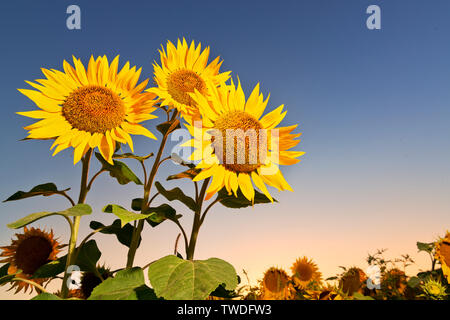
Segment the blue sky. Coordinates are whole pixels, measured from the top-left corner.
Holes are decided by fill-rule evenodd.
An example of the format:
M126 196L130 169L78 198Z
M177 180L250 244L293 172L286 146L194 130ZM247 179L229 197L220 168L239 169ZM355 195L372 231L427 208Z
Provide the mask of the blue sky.
M168 3L152 1L19 1L0 4L1 66L0 86L2 97L0 137L2 145L0 194L4 200L17 190L27 190L37 184L53 181L61 188L71 187L74 196L78 192L80 164L74 167L70 150L51 157L49 141L18 141L27 135L24 129L31 121L14 113L32 109L33 103L15 89L28 87L23 81L41 78L40 67L62 69L62 61L71 59L72 54L86 62L91 54L112 57L120 53L122 65L125 61L144 68L141 80L152 76L152 61L158 58L157 49L167 41L183 37L211 46L211 58L220 55L224 60L222 70L232 70L234 78L238 75L247 94L259 81L264 94L271 93L268 111L284 103L289 111L282 125L298 124L303 139L297 149L306 152L301 163L282 169L294 191L275 195L279 204L230 212L218 206L201 231L197 253L199 258L217 256L232 262L237 269L248 268L253 278L259 278L266 267L277 265L288 268L297 256L305 254L313 258L329 277L342 264L364 264L365 254L385 246L395 253L416 253L415 240L431 241L446 230L450 224L450 106L450 26L448 1L368 1L359 0L333 1L172 1ZM113 201L128 207L130 200L142 194L138 186L116 186L107 175L101 177L87 200L96 210L92 219L111 221L112 217L100 212L102 206ZM63 209L66 205L64 199L38 198L1 204L0 209L0 243L7 244L13 233L4 225L30 212ZM167 222L156 229L146 229L143 248L136 260L142 264L172 252L178 229ZM124 262L125 250L105 237L98 240L106 248L102 259L119 268ZM71 4L79 4L82 16L82 30L67 30L65 9ZM381 6L382 30L368 30L366 9L371 3ZM68 232L62 220L53 218L36 225L51 227L65 240ZM137 153L145 154L155 149L157 144L138 137L135 143ZM160 171L159 180L179 169L170 163ZM82 221L81 235L88 233L88 219ZM151 120L146 126L153 131L156 120ZM186 211L184 223L189 224L190 217Z

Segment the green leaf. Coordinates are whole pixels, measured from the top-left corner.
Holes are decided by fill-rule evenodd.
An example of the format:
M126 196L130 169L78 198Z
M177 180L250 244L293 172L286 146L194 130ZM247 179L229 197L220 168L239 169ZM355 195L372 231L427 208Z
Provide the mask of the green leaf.
M201 169L199 169L191 168L187 170L179 173L177 174L171 175L167 177L167 181L172 180L186 178L191 179L191 180L195 178L195 176L199 174L201 171Z
M143 271L141 268L135 267L136 268L126 269L118 272L114 278L109 278L93 289L91 296L87 300L155 300L157 298L152 289L146 286Z
M193 163L184 161L179 155L175 153L171 153L171 159L172 161L184 166L188 167L192 169L196 167L197 166Z
M231 208L243 208L247 207L252 206L252 202L245 197L239 189L237 192L237 198L234 194L228 195L227 189L223 188L218 192L218 199L220 199L220 203L226 207ZM255 195L253 204L257 204L270 203L270 199L265 196L264 194L259 192L260 191L255 190ZM275 203L278 200L273 199Z
M103 208L103 212L110 213L112 213L118 217L121 221L121 225L122 227L126 225L128 223L133 221L145 219L151 215L152 214L143 214L131 212L118 205L113 204L109 204Z
M118 182L122 185L132 182L136 183L138 185L142 185L142 182L140 180L126 164L122 162L114 160L113 161L114 164L112 165L105 160L101 155L101 154L96 152L95 154L97 158L102 164L102 169L109 171L110 176L116 178Z
M70 190L70 188L63 190L59 191L54 183L46 183L33 187L29 192L19 191L15 193L7 199L2 202L19 200L27 198L41 195L45 196L49 196L55 194L59 194L66 191Z
M413 288L417 287L420 283L421 280L417 277L412 277L408 280L407 285L412 288Z
M435 246L434 242L428 243L417 242L417 247L419 251L424 251L429 253L433 253L432 252Z
M365 296L362 294L358 292L354 292L353 295L353 297L357 300L373 300L375 299L369 296Z
M129 223L122 227L121 219L115 219L111 226L106 226L99 222L95 221L90 221L90 228L94 230L98 229L103 228L99 233L108 234L114 234L120 243L130 248L133 233L135 229ZM138 247L139 247L141 241L141 237L139 238Z
M6 264L4 264L0 269L0 278L4 277L4 276L8 275L8 271L10 264L8 263Z
M234 290L238 284L236 271L232 265L227 262L217 258L212 258L203 261L199 260L190 261L181 259L173 255L169 255L151 264L148 269L148 276L151 284L155 291L156 295L168 300L203 300L220 285L223 285L226 290Z
M145 220L153 227L155 227L165 220L169 220L176 221L183 215L178 215L176 214L176 210L174 208L167 204L163 204L157 207L152 207L148 209L148 212L151 212L150 216Z
M172 121L167 121L156 126L157 130L162 134L165 135L169 134L175 130L181 128L180 123L181 122L177 119L176 119Z
M151 153L146 156L139 156L135 155L132 153L124 153L122 154L114 154L112 157L116 159L134 159L139 161L142 162L148 159L154 155L155 154Z
M177 187L173 189L169 190L166 190L159 182L155 182L155 185L158 191L159 192L170 201L177 200L183 203L184 204L193 211L195 212L196 211L198 207L195 201L190 197L185 195L183 191L179 188Z
M101 256L101 253L97 245L95 240L91 240L86 242L83 246L78 249L79 250L75 265L78 265L81 271L87 271L94 272L97 268L97 263Z
M42 293L32 298L31 300L64 300L59 297L53 294L47 293Z
M88 215L92 213L92 209L89 205L85 204L78 204L66 210L55 212L40 212L31 214L14 222L7 225L10 229L17 229L25 226L42 218L54 215L59 215L67 217L73 216L77 216Z
M32 277L33 278L51 278L56 276L64 272L65 271L67 255L62 257L54 261L52 261L42 266L38 269L35 272Z
M143 198L136 198L132 200L131 206L132 210L137 211L141 211L142 208Z

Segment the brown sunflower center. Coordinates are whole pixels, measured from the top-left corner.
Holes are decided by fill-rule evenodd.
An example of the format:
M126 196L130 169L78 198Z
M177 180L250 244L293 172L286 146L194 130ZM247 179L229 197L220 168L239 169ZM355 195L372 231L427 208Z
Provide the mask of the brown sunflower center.
M92 133L103 133L120 125L123 121L125 117L125 109L122 100L118 95L108 88L94 85L90 85L78 88L71 93L64 102L62 108L62 113L65 118L74 128Z
M296 276L302 281L308 281L312 279L313 273L314 272L312 268L312 267L307 264L301 264L297 266L296 271Z
M38 236L32 236L25 239L18 245L15 256L15 263L18 269L22 270L23 273L31 275L39 268L43 265L47 263L50 255L52 251L52 246L50 242L46 238Z
M270 291L276 293L277 293L283 290L286 286L287 282L287 278L284 276L279 272L271 271L266 276L264 280L265 287Z
M206 85L202 78L194 71L182 69L174 72L170 74L167 80L167 84L168 92L174 100L185 105L189 106L193 106L195 103L188 93L193 93L195 88L204 95L206 92Z
M215 130L211 131L212 137L212 143L215 153L219 160L227 169L237 173L249 173L261 166L264 161L267 152L260 153L260 149L264 151L264 145L268 141L261 134L262 127L258 120L248 113L244 111L232 111L217 119L214 124Z

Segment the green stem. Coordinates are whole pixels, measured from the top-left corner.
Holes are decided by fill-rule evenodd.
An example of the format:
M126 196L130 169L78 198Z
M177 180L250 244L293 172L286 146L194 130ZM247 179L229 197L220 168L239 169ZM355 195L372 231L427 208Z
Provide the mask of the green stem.
M202 207L205 195L210 179L210 177L204 180L198 199L197 204L197 209L195 213L194 218L191 235L188 247L186 249L186 254L187 260L193 260L194 256L195 248L198 236L202 221L201 217Z
M76 252L76 245L79 228L80 224L81 216L76 216L73 221L73 225L71 229L71 235L69 243L68 254L64 276L61 291L62 297L66 299L68 291L67 280L69 276L67 272L68 267L74 263ZM80 191L79 195L78 204L84 203L86 196L88 192L88 181L89 167L90 161L92 154L92 149L89 149L85 155L82 160L82 171Z
M149 205L149 197L152 185L158 169L161 162L161 157L165 147L170 132L167 132L163 137L156 157L153 164L152 169L149 175L148 181L145 182L144 189L144 198L142 204L141 213L145 213ZM141 219L143 220L139 220L137 227L134 229L130 246L127 257L127 261L126 268L128 269L133 267L135 257L142 231L145 223L145 219ZM171 121L175 121L178 112L175 110L172 116Z

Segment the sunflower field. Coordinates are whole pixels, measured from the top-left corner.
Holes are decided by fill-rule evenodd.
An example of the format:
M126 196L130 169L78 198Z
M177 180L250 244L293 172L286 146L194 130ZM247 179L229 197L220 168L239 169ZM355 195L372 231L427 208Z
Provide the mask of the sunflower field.
M16 201L39 196L63 196L67 201L67 206L59 211L43 211L32 213L7 225L19 230L14 239L0 248L0 285L9 286L13 293L28 292L37 300L82 299L101 300L154 300L159 299L174 300L235 299L260 300L447 299L449 292L450 234L432 243L418 243L418 248L431 256L431 269L409 277L404 269L411 259L403 256L403 270L383 258L383 250L368 258L368 264L379 268L379 283L369 281L371 277L358 267L343 268L343 273L324 280L317 264L307 257L297 258L289 272L277 267L268 269L256 287L244 284L231 264L219 258L194 260L198 236L208 214L218 205L233 209L276 203L268 188L293 191L279 167L297 164L304 152L291 150L300 143L297 125L285 126L281 124L286 115L284 104L266 113L270 96L263 97L258 83L246 98L239 78L232 79L231 71L221 72L222 61L217 57L210 61L210 49L192 41L189 45L183 37L174 44L169 41L159 50L160 60L153 63L153 81L139 81L142 69L127 63L119 67L119 57L91 56L86 66L79 58L73 57L73 64L63 60L62 70L41 68L44 78L26 82L31 88L18 90L35 104L35 109L16 112L35 121L24 128L29 133L24 140L50 140L53 157L68 148L73 154L73 165L81 162L80 193L75 196L51 183L37 185L31 189L12 194L4 201ZM132 183L142 187L141 193L129 200L129 209L112 202L104 204L102 211L116 218L110 226L89 218L93 211L87 200L89 192L96 188L95 178L108 172L112 183L126 184ZM144 228L155 228L166 220L180 228L174 253L142 266L136 266L135 257L141 243ZM101 235L113 235L119 244L127 248L126 264L116 271L98 263L101 253L95 238ZM69 243L61 243L50 227L48 232L30 225L55 214L67 222ZM179 168L179 173L168 176L167 180L187 179L193 185L188 191L178 187L167 189L156 177L159 167L172 163ZM190 137L181 146L192 151L187 159L165 149L169 136L177 130L186 130ZM132 137L136 135L157 140L160 147L149 153L135 148ZM181 216L170 204L174 201L181 202L191 214L192 230L182 225ZM78 236L81 224L89 225L92 232L82 239ZM137 162L142 170L138 174L132 171L126 162ZM98 172L90 172L90 163L97 160L101 167ZM59 290L51 292L48 288L50 283L58 283ZM152 201L164 198L164 203L157 206Z

